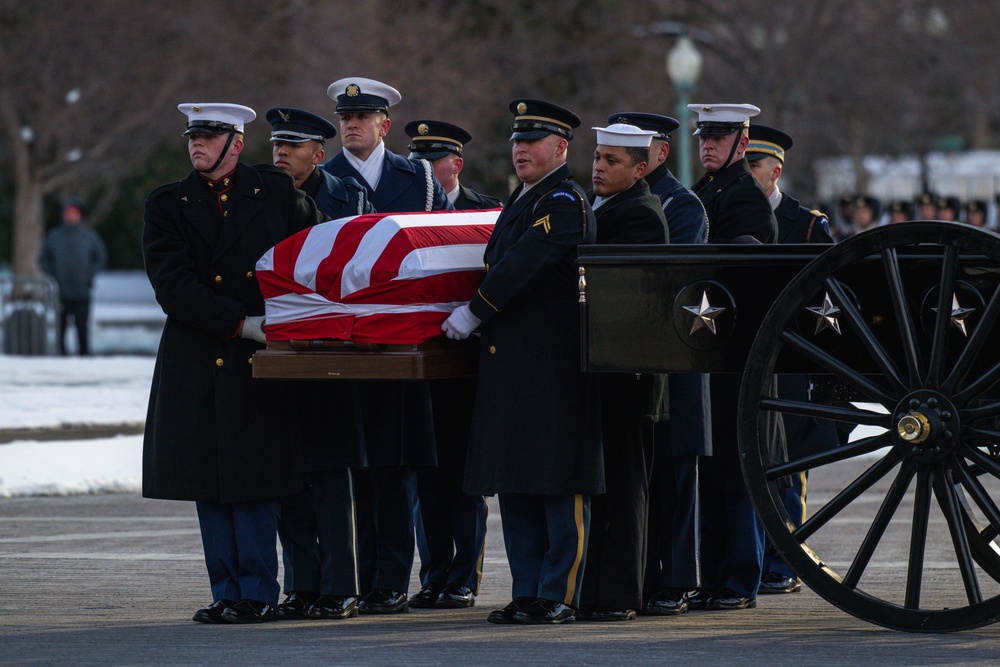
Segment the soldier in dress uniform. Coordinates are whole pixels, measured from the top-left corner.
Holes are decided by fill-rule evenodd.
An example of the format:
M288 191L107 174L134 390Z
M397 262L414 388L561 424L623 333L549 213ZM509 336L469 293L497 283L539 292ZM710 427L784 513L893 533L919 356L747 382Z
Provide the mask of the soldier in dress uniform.
M936 219L937 211L937 203L938 197L932 192L923 192L915 203L916 213L916 219L921 220L932 220Z
M488 511L486 499L481 495L468 495L462 489L466 457L475 400L476 378L436 379L430 382L438 460L438 467L417 472L418 510L416 518L418 550L421 562L420 571L421 590L410 598L410 606L420 608L461 608L473 606L481 583ZM478 193L459 183L459 175L464 165L463 148L473 138L465 129L449 123L432 120L417 120L407 124L405 130L410 139L410 158L429 161L449 200L457 210L496 208L502 206L499 200Z
M667 418L665 374L613 373L600 376L604 467L606 492L591 499L591 528L587 549L588 560L577 619L597 621L632 621L641 607L645 566L650 473L653 461L653 422ZM604 128L596 127L597 141L592 172L593 192L586 195L594 210L597 227L596 242L612 244L660 244L666 242L666 224L659 198L652 194L644 178L653 133L629 124L612 124Z
M889 223L892 224L906 222L913 219L912 210L910 203L904 200L894 200L888 205Z
M948 196L946 197L940 197L937 202L936 219L944 221L958 221L962 207L961 203L957 197Z
M700 462L702 525L702 589L687 598L690 609L743 609L755 607L757 591L760 582L765 536L747 493L740 466L735 415L738 408L740 376L719 374L710 379L713 454ZM758 107L747 104L693 104L688 107L699 114L695 134L699 140L699 155L706 173L692 188L705 205L709 216L709 243L774 243L777 238L777 224L766 195L754 179L744 155L749 139L750 117L759 114Z
M185 135L194 171L181 181L156 189L146 200L142 244L145 267L157 299L167 316L155 365L145 430L143 457L143 495L148 498L195 500L213 599L212 604L195 612L193 620L204 623L273 621L279 592L276 538L279 497L299 491L302 481L294 449L287 446L292 405L286 384L253 382L251 370L252 355L264 346L264 302L255 275L256 260L277 242L322 220L322 214L286 173L272 166L251 167L239 163L245 124L256 117L252 108L228 103L180 104L178 109L189 118Z
M557 624L574 621L585 564L590 496L604 492L598 379L580 372L580 341L576 258L578 244L592 242L596 233L593 212L566 164L568 145L580 120L574 113L550 103L532 99L513 100L512 162L520 183L507 200L485 250L486 276L469 305L457 307L441 327L450 338L463 339L482 326L476 408L464 487L469 494L499 495L506 550L513 580L512 600L504 609L491 612L487 620L493 623Z
M303 451L304 487L301 492L280 498L278 532L283 550L285 600L276 608L280 619L357 617L359 589L356 548L355 512L350 468L365 465L363 434L357 382L336 382L301 382L295 384L296 417L294 434ZM336 127L326 119L306 111L287 107L269 109L265 117L271 125L272 163L287 172L300 190L308 194L327 217L333 219L373 212L366 190L352 178L341 179L316 167L325 156L325 143L337 135Z
M687 611L687 593L700 586L699 564L700 520L698 493L698 457L711 454L708 374L672 373L668 385L670 419L656 422L654 426L654 452L650 488L646 567L644 578L644 614L673 615ZM608 122L628 123L645 130L655 132L651 141L649 166L645 179L652 193L659 197L666 221L669 243L706 243L708 235L708 219L700 199L672 175L665 162L669 154L671 134L680 126L675 119L657 114L637 112L622 112L609 115Z
M971 225L985 228L987 223L987 202L983 200L971 200L966 204L965 213L965 222Z
M877 199L873 197L865 195L858 195L854 200L853 208L854 212L854 226L853 233L859 233L875 227L879 224L879 218L881 211L881 202Z
M750 127L746 156L752 173L766 194L775 214L779 229L779 243L834 243L826 217L822 212L801 206L797 200L780 190L778 182L784 169L786 153L793 145L793 139L785 133L770 127L755 124ZM831 449L839 445L838 431L832 421L817 422L813 419L792 415L783 415L789 457L795 459L809 454ZM792 593L801 590L801 584L796 575L770 543L766 547L759 593ZM791 476L782 492L783 504L794 524L800 527L805 520L807 471ZM779 393L782 397L805 402L809 401L810 383L807 375L782 375L779 380Z
M430 391L426 381L370 381L360 384L368 467L354 472L355 496L358 525L359 571L363 599L358 609L363 613L395 613L408 611L407 593L414 554L414 508L416 501L416 470L437 466ZM401 157L386 149L383 140L391 126L387 110L401 100L399 92L384 83L361 77L349 77L333 82L326 92L335 101L343 150L321 167L336 176L356 178L368 191L372 203L380 213L453 209L428 162Z

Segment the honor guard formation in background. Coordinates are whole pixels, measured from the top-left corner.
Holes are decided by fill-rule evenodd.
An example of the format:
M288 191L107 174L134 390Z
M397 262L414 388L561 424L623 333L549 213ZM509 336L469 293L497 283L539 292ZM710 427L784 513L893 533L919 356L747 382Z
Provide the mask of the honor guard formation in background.
M210 601L192 617L202 623L252 623L283 619L349 619L360 615L474 607L482 581L489 497L496 495L512 582L508 605L483 614L491 624L556 624L578 621L611 622L705 610L751 610L759 593L794 593L802 588L796 575L768 543L747 492L740 466L736 419L740 377L728 374L582 373L577 254L581 244L828 244L864 229L918 218L989 224L991 202L924 193L914 201L881 202L864 194L847 195L827 214L794 198L780 186L793 137L752 120L762 111L752 104L690 104L703 174L694 184L680 183L667 167L673 135L686 129L675 118L644 111L615 112L580 137L580 117L554 102L526 97L510 101L509 141L516 188L496 199L460 181L472 136L456 118L415 118L405 124L409 155L395 155L384 143L400 93L390 85L364 77L343 77L328 86L333 105L315 112L280 105L267 110L273 164L250 166L241 162L245 130L257 113L237 103L180 103L192 172L152 192L146 202L142 243L146 272L167 318L156 362L144 440L143 491L145 497L195 501L208 574ZM494 209L498 215L482 259L486 270L471 301L452 305L440 335L479 349L477 377L427 380L253 381L252 358L266 343L265 303L254 273L258 258L283 239L325 221L362 215ZM70 264L89 276L104 262L103 246L68 241L83 210L67 205L67 222L46 240L42 266L58 279ZM846 440L848 433L788 415L774 424L770 445L803 456ZM782 499L794 524L805 521L807 477L789 477ZM85 330L90 280L67 292L64 310ZM566 162L571 144L593 155L590 182L577 181ZM808 401L809 379L788 374L775 387L782 397ZM419 591L409 591L415 551L419 556ZM278 540L285 572L279 580Z

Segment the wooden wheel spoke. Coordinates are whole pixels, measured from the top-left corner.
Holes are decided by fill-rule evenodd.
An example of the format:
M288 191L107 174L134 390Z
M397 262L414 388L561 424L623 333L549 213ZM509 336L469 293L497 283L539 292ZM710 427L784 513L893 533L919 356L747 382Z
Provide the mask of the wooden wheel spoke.
M800 543L805 541L854 501L881 479L898 464L901 457L892 450L889 454L871 466L863 473L807 519L791 534Z
M950 472L946 470L944 475L936 477L934 481L934 491L949 528L967 596L970 604L976 604L982 601L982 595L975 570L965 526L959 513L959 504L955 496L955 491Z
M787 330L782 333L781 337L784 342L815 363L852 385L875 402L891 405L895 402L884 389L873 382L863 375L832 356L828 352L808 341L799 334Z
M992 429L986 429L973 427L963 427L962 432L962 437L967 440L973 440L991 443L1000 443L1000 431Z
M882 248L883 265L902 342L909 376L908 386L916 386L921 383L920 367L921 363L920 351L916 339L916 331L908 305L902 279L898 257L895 247Z
M870 425L890 429L892 422L892 415L874 412L853 407L821 404L777 398L763 398L760 402L760 409L768 411L775 411L783 413L836 421L859 425Z
M780 464L766 469L765 474L768 481L773 481L779 478L870 453L880 448L890 446L891 442L891 437L889 433L883 433L878 435L864 438L848 444Z
M915 493L908 558L908 564L904 598L904 607L911 609L919 608L920 596L928 526L931 496L930 491L930 477L926 469L918 472Z
M988 523L985 528L977 528L981 538L991 542L997 533L997 527L1000 527L1000 510L989 495L985 488L960 459L953 456L950 460L951 468L963 486L969 493L972 499L986 517Z
M944 249L932 342L930 361L927 378L928 383L935 386L939 386L946 361L948 335L951 325L952 299L957 281L958 261L959 251L957 246L947 244Z
M1000 381L1000 361L990 368L978 378L967 386L961 391L954 395L953 402L960 407L965 405L970 401L978 397L990 389Z
M982 419L986 419L1000 416L1000 402L994 402L965 409L962 413L962 419L964 423L970 423Z
M905 391L906 387L905 383L896 364L882 344L876 337L853 301L848 297L839 281L833 278L828 278L823 284L832 295L834 300L859 337L862 344L871 357L894 386L897 391Z
M884 499L844 578L844 585L852 590L856 588L889 523L896 511L915 473L915 466L911 464L904 464L898 473Z
M975 447L967 446L964 451L964 455L968 458L984 471L1000 479L1000 462L998 462L991 457L985 454L979 449Z

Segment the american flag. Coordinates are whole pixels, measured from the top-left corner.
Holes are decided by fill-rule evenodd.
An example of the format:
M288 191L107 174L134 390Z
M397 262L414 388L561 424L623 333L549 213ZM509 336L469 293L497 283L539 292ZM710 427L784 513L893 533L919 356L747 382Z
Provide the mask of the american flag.
M369 343L418 344L441 334L440 325L455 308L469 301L475 293L485 273L483 254L500 209L480 211L368 214L324 223L293 235L270 249L256 264L256 274L265 302L266 335L269 340L302 340L335 339Z

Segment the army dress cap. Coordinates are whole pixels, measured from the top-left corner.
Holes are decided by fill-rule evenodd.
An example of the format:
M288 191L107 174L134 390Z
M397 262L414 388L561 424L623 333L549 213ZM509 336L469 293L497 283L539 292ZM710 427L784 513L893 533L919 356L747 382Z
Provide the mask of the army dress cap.
M415 120L405 125L405 133L410 137L411 141L408 147L411 152L409 157L435 160L453 154L461 157L464 144L468 143L472 138L471 134L462 128L446 122L431 120Z
M510 103L509 109L515 116L512 126L511 141L520 140L538 140L549 134L560 136L568 140L573 139L572 130L581 124L580 118L570 111L551 103L533 99L516 99Z
M966 205L967 212L971 212L984 211L987 209L987 202L984 200L970 200Z
M917 200L916 203L919 205L936 205L937 198L935 194L931 192L923 192Z
M324 144L326 140L335 137L337 133L336 127L329 121L319 116L306 111L287 107L285 108L271 108L266 113L266 119L272 125L271 141L279 141L291 143L301 143L312 140Z
M626 124L633 125L641 129L654 132L653 140L670 141L670 134L678 128L680 124L676 119L666 116L651 113L637 112L619 112L610 115L606 121L610 124Z
M793 144L792 138L783 132L763 125L752 125L749 130L749 142L745 152L746 160L755 161L769 155L774 157L783 163L785 152L791 148Z
M388 114L388 108L400 102L402 97L397 90L379 81L360 77L348 77L333 82L328 88L327 92L329 97L336 101L336 113L352 113L381 112Z
M244 124L250 122L256 118L256 114L254 110L248 107L236 104L224 103L183 103L178 105L178 110L188 117L187 130L182 134L185 136L196 133L203 134L225 134L231 132L244 133Z
M961 203L957 197L950 196L939 198L936 205L938 209L950 209L957 214L961 209Z
M750 104L739 104L723 103L721 104L689 104L688 109L698 114L697 128L693 135L727 135L750 126L749 119L760 113L760 108Z
M656 132L641 129L634 125L619 123L614 123L606 127L591 127L597 132L597 145L628 147L649 147L652 139Z

